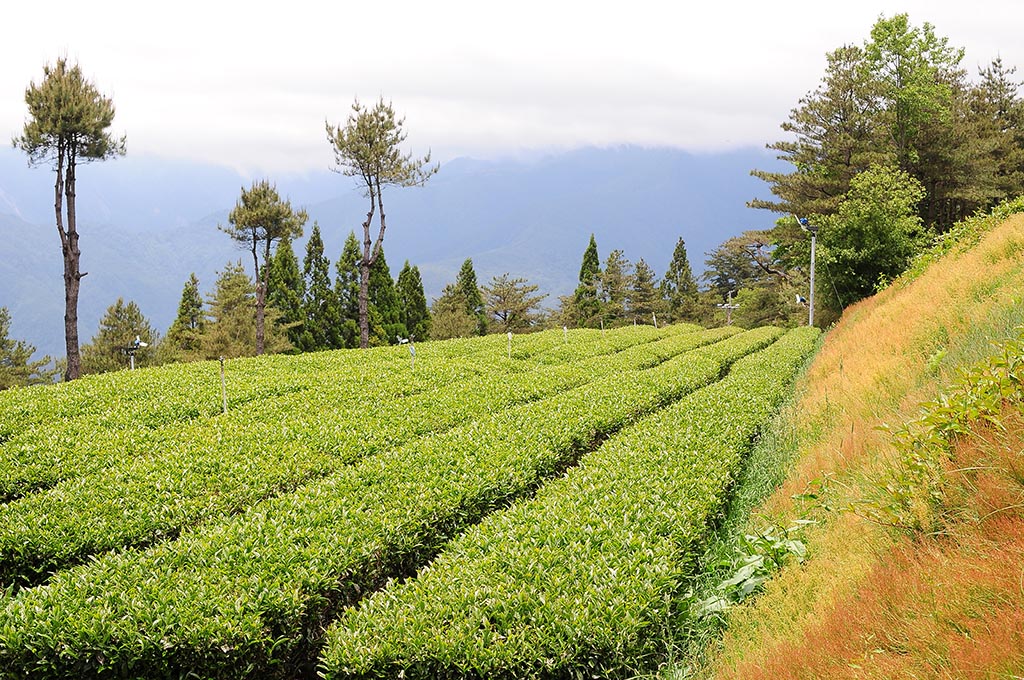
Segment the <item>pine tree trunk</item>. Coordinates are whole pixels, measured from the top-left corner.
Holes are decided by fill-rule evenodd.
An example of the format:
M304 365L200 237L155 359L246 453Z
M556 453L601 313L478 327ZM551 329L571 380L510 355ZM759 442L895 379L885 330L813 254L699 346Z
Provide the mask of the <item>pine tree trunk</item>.
M261 279L256 285L255 320L256 348L256 355L259 356L263 354L265 349L265 323L266 285Z
M361 260L359 268L360 276L358 301L359 313L360 343L360 348L368 348L369 342L368 313L368 287L370 271L370 266L367 262L367 258L363 257Z
M81 374L81 364L79 344L77 310L81 278L85 275L80 272L80 259L79 236L77 232L75 205L75 151L73 144L62 140L58 143L57 176L55 187L55 206L56 224L61 240L64 271L65 293L65 338L67 363L64 378L66 382L79 378ZM62 193L66 198L67 220L67 230L64 226Z

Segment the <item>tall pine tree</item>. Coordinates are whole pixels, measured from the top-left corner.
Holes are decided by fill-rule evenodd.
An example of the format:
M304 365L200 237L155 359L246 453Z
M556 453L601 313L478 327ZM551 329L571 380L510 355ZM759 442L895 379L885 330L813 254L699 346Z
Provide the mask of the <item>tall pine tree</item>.
M697 308L698 290L687 255L684 239L680 237L673 251L673 256L661 285L662 298L666 301L669 315L673 321L695 319L697 315Z
M429 338L430 318L420 273L417 267L410 265L407 259L399 274L396 287L401 311L401 319L409 333L413 335L417 340L425 340Z
M339 335L342 347L349 348L355 348L359 346L359 264L360 252L359 245L354 232L350 232L344 243L343 249L336 264L335 297L338 303L339 313Z
M632 286L632 266L621 250L615 249L609 255L606 261L604 270L600 276L600 296L602 316L605 325L621 322L625 318L627 302L629 291Z
M600 322L601 306L599 296L599 289L601 273L599 257L595 237L592 232L587 248L584 253L579 274L579 283L573 297L573 315L578 326L585 327L596 327Z
M294 347L301 350L305 348L302 340L305 330L305 315L303 307L305 292L305 283L289 237L280 242L270 262L268 276L268 303L280 312L279 324L284 327L287 337Z
M467 314L476 320L476 335L483 335L487 334L488 322L483 299L471 259L467 258L462 265L455 282L455 289L465 303L465 310Z
M656 276L652 268L641 258L635 263L631 289L629 293L629 308L630 316L638 323L649 324L654 323L655 315L662 315L661 295L657 287Z
M303 274L305 282L305 293L302 304L302 311L305 319L302 339L304 351L314 351L341 348L344 344L340 330L341 318L337 296L332 288L330 276L330 261L324 254L324 246L318 225L315 221L306 249L306 253L303 263Z

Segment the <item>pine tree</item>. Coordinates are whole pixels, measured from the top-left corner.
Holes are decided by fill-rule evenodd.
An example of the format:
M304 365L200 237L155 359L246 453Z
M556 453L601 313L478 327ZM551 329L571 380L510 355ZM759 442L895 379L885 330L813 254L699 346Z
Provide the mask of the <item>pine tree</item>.
M465 310L468 315L476 320L476 335L486 335L488 327L487 318L483 300L471 259L467 258L462 265L456 279L455 287L465 304Z
M168 361L185 361L197 358L205 322L202 297L199 290L199 280L193 272L184 286L179 304L177 316L168 331L166 337L161 344L161 351Z
M305 332L306 318L303 303L306 285L299 268L299 264L293 249L291 239L282 239L270 262L268 277L268 288L267 297L268 303L280 312L279 323L284 329L290 343L297 349L305 349L302 339Z
M632 266L624 256L623 251L615 249L609 255L606 261L604 270L600 276L600 296L602 316L606 325L621 321L625 317L628 294L632 286Z
M429 339L430 318L420 273L417 267L411 266L407 259L398 277L396 286L401 312L401 319L409 333L413 335L416 340L425 340Z
M399 337L407 338L409 332L402 320L402 311L397 292L382 248L371 267L368 292L371 311L371 317L374 322L371 326L372 344L396 344Z
M26 342L10 338L11 315L6 307L0 307L0 391L15 387L51 383L58 372L57 368L47 368L52 361L48 355L39 360L32 361L31 357L36 351L35 347Z
M108 308L100 323L98 332L87 345L82 346L82 374L102 373L128 368L129 360L125 350L134 344L136 340L147 345L135 351L135 367L151 366L156 355L157 334L134 301L130 301L126 304L121 297Z
M339 336L342 348L355 348L359 346L359 258L359 245L354 232L350 232L344 243L343 250L336 264L337 277L335 283L335 297L338 302L339 314Z
M330 261L324 254L324 247L318 224L314 223L303 263L303 275L305 282L305 293L302 303L302 313L305 319L305 325L301 349L311 351L342 348L345 344L341 334L341 319L337 297L332 287L330 277Z
M453 338L462 338L477 334L479 329L477 317L468 313L466 300L453 282L444 287L441 297L435 300L431 308L431 327L430 331L432 339L441 340Z
M601 306L599 296L599 288L601 272L595 236L591 234L589 243L584 253L579 275L579 284L575 291L573 298L573 315L578 326L585 327L596 327L600 322Z
M535 295L539 286L528 284L525 278L510 278L510 274L506 273L499 277L493 277L491 282L482 288L487 312L494 321L494 330L500 333L525 331L541 323L543 318L539 305L548 294Z
M213 294L209 296L206 327L202 337L201 356L206 359L229 358L255 355L256 320L253 312L255 301L255 286L245 271L240 261L233 263L228 263L218 276ZM268 353L283 352L292 348L284 332L276 323L278 311L269 305L266 309L265 344L264 351Z
M629 295L629 313L635 322L646 324L654 322L655 315L662 314L661 296L656 284L656 276L652 268L641 258L635 263L632 285Z
M688 259L684 239L680 237L674 249L672 259L661 285L662 298L667 302L668 313L672 320L692 320L696 318L697 312L698 289Z

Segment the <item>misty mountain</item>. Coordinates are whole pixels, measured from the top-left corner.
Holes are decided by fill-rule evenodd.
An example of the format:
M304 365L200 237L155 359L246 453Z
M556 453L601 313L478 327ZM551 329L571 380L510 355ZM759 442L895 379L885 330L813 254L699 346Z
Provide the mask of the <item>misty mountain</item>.
M602 259L618 247L631 262L643 257L660 275L666 268L678 236L685 239L692 267L700 273L706 252L745 229L770 227L773 215L745 208L746 200L768 194L767 185L749 175L750 168L773 169L779 163L763 150L747 149L725 153L693 154L674 149L625 147L608 149L587 148L526 160L485 161L459 158L445 164L424 188L385 190L388 227L384 249L394 276L406 259L420 267L428 299L436 297L467 257L472 258L481 284L502 273L525 277L549 294L550 307L575 288L583 249L594 232ZM218 230L249 180L228 168L142 156L83 166L78 173L78 214L84 272L80 303L80 333L83 344L96 332L101 315L119 296L136 301L158 331L165 332L174 317L184 281L195 271L205 292L211 290L217 272L228 261L240 260L251 270L249 255ZM53 173L48 167L28 168L23 154L0 149L0 294L0 305L12 310L12 335L36 345L40 352L63 356L63 289L59 243L53 220ZM305 207L311 218L320 224L328 256L335 262L348 232L358 229L366 213L366 201L353 179L327 171L270 178L295 207ZM295 247L300 260L305 251L303 239Z

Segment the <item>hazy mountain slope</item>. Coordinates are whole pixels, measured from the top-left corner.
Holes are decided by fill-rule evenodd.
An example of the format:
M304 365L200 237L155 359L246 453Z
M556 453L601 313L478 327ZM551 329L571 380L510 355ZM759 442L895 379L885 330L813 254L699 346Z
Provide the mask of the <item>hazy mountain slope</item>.
M446 163L424 188L386 190L387 229L385 251L394 275L406 258L421 268L428 298L436 297L468 256L473 259L481 284L504 272L526 277L550 295L550 304L575 287L580 260L590 233L595 233L602 260L617 247L633 262L642 257L660 274L666 269L676 238L684 237L694 269L701 271L705 252L744 229L769 226L773 215L745 208L745 201L768 192L764 183L749 176L749 169L777 163L761 149L698 155L677 150L629 148L584 149L527 160L484 161L459 159ZM81 292L80 329L83 343L93 335L104 310L120 296L136 301L158 330L164 331L173 319L181 289L190 272L198 274L203 291L211 290L216 271L228 261L246 257L218 230L248 180L228 169L153 158L130 157L83 167L79 173L79 218L84 270L89 272ZM10 149L0 151L0 304L14 313L13 332L45 352L63 354L63 296L59 247L52 214L52 172L47 167L28 169L23 156ZM271 178L296 207L303 205L322 228L328 258L336 261L346 235L365 219L366 202L352 179L326 170L305 175ZM295 248L301 259L304 241Z

